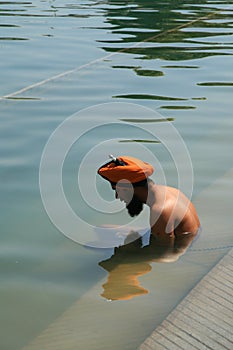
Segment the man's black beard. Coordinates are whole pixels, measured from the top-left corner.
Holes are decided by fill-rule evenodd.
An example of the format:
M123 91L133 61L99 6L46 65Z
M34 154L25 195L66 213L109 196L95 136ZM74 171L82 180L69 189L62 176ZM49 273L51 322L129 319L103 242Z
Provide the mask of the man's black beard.
M143 202L140 201L137 196L133 195L132 199L128 205L126 207L130 216L133 217L139 215L140 213L143 209Z

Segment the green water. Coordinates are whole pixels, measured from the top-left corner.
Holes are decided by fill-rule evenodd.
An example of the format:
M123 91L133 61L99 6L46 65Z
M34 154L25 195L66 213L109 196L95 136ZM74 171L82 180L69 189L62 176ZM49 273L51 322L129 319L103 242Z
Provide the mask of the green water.
M212 266L227 252L227 248L208 250L212 248L232 246L231 210L232 172L232 87L233 83L232 60L233 37L232 4L227 1L119 1L35 1L0 2L0 76L1 204L1 241L0 256L1 262L0 289L1 311L1 348L5 350L23 349L47 329L51 324L55 324L52 337L48 331L40 345L29 345L28 348L49 349L54 345L56 349L136 349L140 344ZM166 130L166 123L178 131L189 152L194 175L192 196L203 224L203 235L186 255L174 264L151 263L152 270L140 278L141 285L149 292L130 300L109 302L101 296L103 283L107 280L107 272L97 264L112 255L112 249L91 249L67 239L50 220L43 206L39 185L40 162L46 142L57 127L72 115L77 116L76 129L85 131L79 141L72 145L64 162L63 177L64 191L71 206L77 215L92 225L104 223L126 223L130 220L122 209L119 214L108 215L90 207L82 197L77 184L79 166L86 158L84 178L90 200L95 199L94 187L90 185L97 165L101 165L107 158L109 153L138 156L155 162L154 181L164 181L170 185L179 186L179 176L174 159L158 136L159 130ZM99 194L112 202L114 197L108 186L97 179ZM88 233L85 224L76 227L77 235L82 243ZM75 304L75 312L58 326L56 322L63 319L63 313ZM90 131L92 125L99 126Z

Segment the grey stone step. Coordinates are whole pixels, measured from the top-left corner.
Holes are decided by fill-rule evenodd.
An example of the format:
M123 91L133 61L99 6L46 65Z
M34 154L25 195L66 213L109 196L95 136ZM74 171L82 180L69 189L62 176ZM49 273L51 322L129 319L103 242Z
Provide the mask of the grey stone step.
M233 291L232 287L233 269L233 249L231 249L209 273L200 281L182 301L139 347L140 350L156 350L197 349L203 350L207 349L220 350L233 350Z

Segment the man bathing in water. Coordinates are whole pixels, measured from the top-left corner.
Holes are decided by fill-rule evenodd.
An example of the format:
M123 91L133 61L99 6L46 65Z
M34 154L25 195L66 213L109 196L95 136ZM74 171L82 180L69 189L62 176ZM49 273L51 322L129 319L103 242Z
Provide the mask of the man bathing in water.
M98 174L109 181L115 193L116 198L126 203L126 207L130 216L134 216L139 215L143 208L144 203L150 207L150 224L151 232L150 241L155 243L158 246L165 247L179 255L184 253L199 231L200 223L195 207L190 201L182 192L175 188L156 184L149 178L152 174L154 170L151 165L136 158L125 156L117 158L112 157L112 160L98 169Z

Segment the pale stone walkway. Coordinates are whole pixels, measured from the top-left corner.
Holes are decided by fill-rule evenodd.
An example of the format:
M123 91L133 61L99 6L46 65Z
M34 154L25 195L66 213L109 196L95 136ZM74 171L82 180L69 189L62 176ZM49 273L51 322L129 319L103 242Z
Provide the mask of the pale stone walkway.
M207 350L211 349L216 350L233 350L233 249L231 249L211 271L202 279L173 311L169 315L152 333L139 348L141 350L197 350Z

